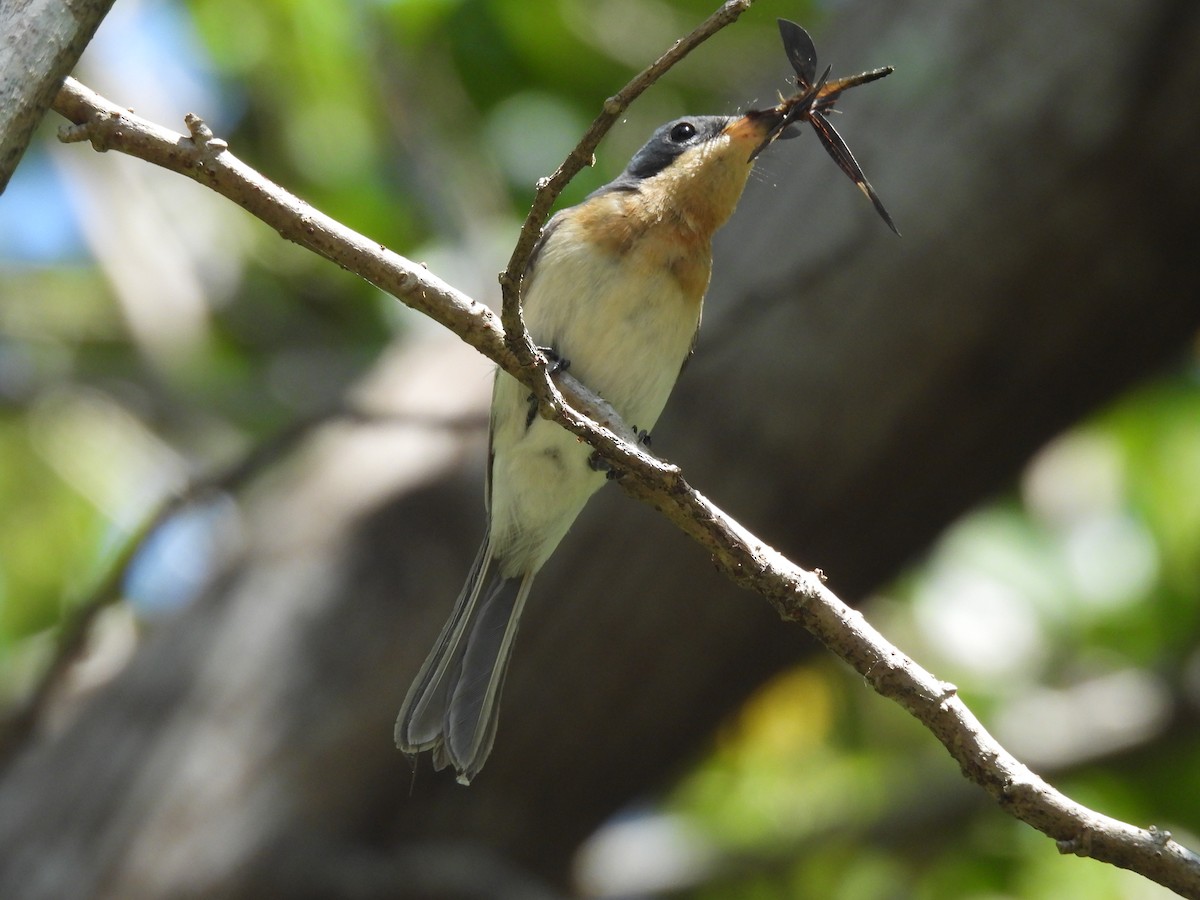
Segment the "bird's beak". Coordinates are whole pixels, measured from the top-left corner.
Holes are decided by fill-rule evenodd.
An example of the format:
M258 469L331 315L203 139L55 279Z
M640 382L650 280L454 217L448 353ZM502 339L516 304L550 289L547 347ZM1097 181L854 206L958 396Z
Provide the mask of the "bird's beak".
M779 137L792 137L791 131L784 129L782 134L774 134L785 118L785 113L779 106L763 110L751 110L739 117L733 118L725 128L725 132L735 144L745 145L748 162L752 161L770 142Z
M784 113L773 107L765 110L752 110L741 116L732 118L724 131L735 141L745 141L749 143L760 141L783 120Z

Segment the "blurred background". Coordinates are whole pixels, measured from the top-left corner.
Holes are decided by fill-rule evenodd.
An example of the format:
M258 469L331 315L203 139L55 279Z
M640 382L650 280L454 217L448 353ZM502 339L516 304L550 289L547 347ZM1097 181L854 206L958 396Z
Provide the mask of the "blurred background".
M293 245L197 184L135 160L57 142L51 113L0 201L0 877L4 896L610 896L898 898L1153 898L1169 893L1124 871L1057 854L1052 841L1001 813L925 732L758 600L723 583L696 548L613 488L595 500L539 583L517 651L493 761L469 790L393 751L391 718L458 589L482 532L481 485L489 364L396 301ZM835 76L893 63L896 74L847 98L838 124L905 236L896 241L809 136L771 149L720 242L701 346L655 436L655 451L683 465L694 485L802 565L815 566L892 641L959 690L1001 742L1067 794L1099 811L1200 846L1200 280L1195 153L1200 17L1184 0L1074 10L1071 4L761 1L638 100L560 201L566 206L615 175L657 124L687 112L727 113L772 102L788 73L774 18L804 22ZM121 0L104 22L75 75L91 88L167 128L198 112L242 159L316 206L490 304L536 180L554 170L609 95L716 7L714 0L266 0ZM79 650L53 670L82 613L88 614Z

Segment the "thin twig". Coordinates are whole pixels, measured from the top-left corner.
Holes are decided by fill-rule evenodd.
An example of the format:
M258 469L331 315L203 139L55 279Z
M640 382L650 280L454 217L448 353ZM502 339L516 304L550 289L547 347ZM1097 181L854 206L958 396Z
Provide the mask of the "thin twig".
M1200 858L1154 828L1146 830L1106 817L1072 801L1045 783L996 742L958 697L954 688L920 668L824 586L818 573L802 570L756 537L688 485L678 468L643 453L615 412L566 373L556 376L568 404L555 411L554 419L593 446L625 476L619 482L627 493L651 504L710 552L716 565L730 579L763 595L784 619L800 623L866 679L877 692L902 706L930 729L971 780L980 785L1008 812L1055 839L1061 852L1088 856L1135 871L1187 897L1200 898ZM320 253L444 324L518 380L533 388L538 373L520 362L505 341L496 316L428 272L320 214L233 158L190 120L190 139L140 120L69 80L54 107L78 125L66 137L89 140L99 149L117 149L188 175L240 203L283 235Z
M109 562L105 574L84 599L72 605L58 630L51 659L26 697L17 706L0 716L0 770L4 770L37 727L46 709L70 669L83 654L96 619L104 609L120 601L131 566L151 537L165 524L187 508L219 496L236 493L271 466L285 457L315 430L333 422L364 424L401 424L407 427L450 429L483 427L484 420L409 416L393 418L344 405L293 421L225 466L193 479L163 500L124 541L118 554Z
M693 50L720 30L734 22L753 4L754 0L727 0L718 10L686 36L677 41L656 60L616 93L605 100L602 109L576 145L551 176L539 180L532 205L519 234L507 267L499 276L502 298L502 322L509 348L523 365L537 369L537 377L531 388L545 410L544 415L553 418L562 402L524 325L520 302L523 281L532 253L554 203L562 191L583 168L594 164L594 152L602 139L632 102Z
M504 346L498 320L487 308L430 273L424 266L407 259L342 225L270 181L228 152L225 142L213 137L203 120L193 115L184 118L190 134L180 134L141 118L94 93L70 77L61 88L52 108L75 124L60 130L61 141L90 141L97 151L116 150L183 174L227 197L278 231L280 235L353 272L444 325L487 356L512 365L511 354Z
M344 413L335 411L295 421L229 465L210 474L193 480L163 500L125 540L120 551L109 564L105 574L84 600L73 605L57 633L54 651L48 666L40 673L36 684L21 704L0 718L0 770L6 767L36 728L51 697L61 686L64 676L83 653L94 623L101 612L121 599L123 587L132 564L151 536L183 509L218 495L235 491L287 453L318 426Z

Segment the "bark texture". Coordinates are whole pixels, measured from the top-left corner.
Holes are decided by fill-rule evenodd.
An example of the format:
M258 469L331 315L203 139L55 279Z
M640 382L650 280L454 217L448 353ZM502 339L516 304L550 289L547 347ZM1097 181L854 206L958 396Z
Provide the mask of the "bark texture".
M48 108L64 78L70 73L114 0L7 0L0 8L0 190L1 194L22 156L35 128Z

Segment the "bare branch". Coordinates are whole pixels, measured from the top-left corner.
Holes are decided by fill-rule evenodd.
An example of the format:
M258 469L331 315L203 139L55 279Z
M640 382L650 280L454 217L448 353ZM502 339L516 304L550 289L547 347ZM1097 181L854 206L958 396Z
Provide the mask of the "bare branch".
M709 551L718 569L733 581L763 595L785 620L798 622L859 673L882 695L896 702L927 726L958 762L966 776L984 788L1005 810L1056 840L1061 852L1087 856L1133 870L1185 896L1200 898L1200 857L1174 842L1166 832L1137 828L1091 811L1057 792L1001 747L959 699L955 688L920 668L824 586L819 573L803 571L741 526L688 485L678 468L646 454L628 439L632 434L609 407L564 373L555 378L569 404L555 409L554 419L597 449L623 476L619 482L628 494L648 502ZM176 134L125 112L74 82L67 82L54 107L78 126L65 130L64 140L90 140L98 150L116 149L180 172L231 198L290 239L345 267L445 325L524 384L534 386L539 373L520 362L503 337L496 315L418 266L324 216L241 163L192 116L189 120L190 137Z
M562 402L549 378L524 325L520 303L521 287L531 255L554 203L568 183L585 167L594 164L594 150L618 118L633 101L694 49L717 32L735 21L753 4L754 0L727 0L718 10L686 36L678 40L656 60L615 94L605 100L601 113L595 118L581 139L551 176L539 180L532 205L520 232L507 267L499 276L502 295L502 322L509 347L523 365L538 368L537 378L530 386L544 408L543 414L551 418L556 417Z
M594 150L619 117L635 99L698 46L723 28L733 23L753 4L754 0L729 0L706 20L678 41L614 95L606 99L601 113L596 117L575 147L552 175L539 181L531 208L524 223L508 265L500 280L507 296L518 288L534 245L554 203L567 184L585 167L594 164Z
M187 176L235 202L290 240L353 272L449 328L481 352L507 367L513 363L503 343L497 319L488 309L431 274L423 266L402 257L337 222L265 178L227 151L225 142L214 139L202 120L190 114L185 120L191 134L183 135L141 119L68 77L52 107L76 125L60 130L60 139L66 142L89 140L97 151L118 150Z

